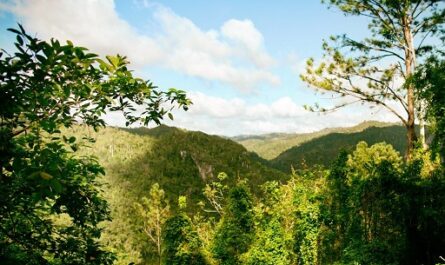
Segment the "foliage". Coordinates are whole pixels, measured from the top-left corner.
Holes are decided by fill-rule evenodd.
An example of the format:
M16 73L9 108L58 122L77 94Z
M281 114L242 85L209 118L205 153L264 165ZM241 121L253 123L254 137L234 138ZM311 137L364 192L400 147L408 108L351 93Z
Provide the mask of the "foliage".
M255 239L253 244L249 251L242 255L243 264L250 265L285 265L290 264L289 256L290 256L286 246L284 231L278 218L274 218L268 222L264 230L260 231Z
M218 174L217 179L219 180L211 182L210 184L206 184L206 186L204 189L204 195L211 206L212 206L213 210L208 210L204 209L204 211L209 212L215 212L219 214L221 217L224 206L224 193L228 191L228 186L222 183L222 182L228 178L227 174L223 172L222 172Z
M228 139L169 127L123 129L107 128L96 130L104 125L102 114L111 111L122 111L129 124L152 121L159 123L172 109L163 103L187 109L190 102L180 90L159 91L149 82L133 77L123 56L109 56L104 60L69 42L65 46L54 40L47 42L31 37L20 27L10 30L16 34L16 54L1 53L0 129L0 258L4 264L173 264L423 264L430 265L440 263L445 245L445 168L425 150L412 150L409 161L405 162L400 155L408 145L401 138L402 127L367 128L367 124L328 135L329 130L307 135L272 135L259 137L272 145L271 153L283 147L278 142L300 144L269 162ZM408 111L408 120L403 121L407 127L411 126L413 100L410 94L416 86L418 100L426 102L426 116L433 125L434 140L433 149L444 156L443 62L436 58L426 61L411 82L400 88L390 86L403 71L408 80L412 71L396 65L381 69L373 63L394 56L407 65L414 62L414 56L430 52L429 42L416 50L401 51L397 45L410 43L400 37L439 33L444 19L442 5L437 1L369 1L329 0L345 14L370 16L371 38L356 42L345 37L336 38L343 47L323 46L335 65L323 64L315 69L310 60L306 81L321 88L382 105L389 99L397 101ZM349 81L353 91L342 91L341 79ZM369 79L364 88L352 85L360 78ZM341 53L342 48L352 49L352 59ZM292 170L291 177L269 167L273 165L283 171ZM213 210L198 204L206 199ZM312 168L297 167L305 160ZM145 107L141 114L134 111L141 106ZM339 154L333 165L328 164Z
M202 242L203 252L209 264L217 264L213 257L211 253L213 240L215 236L216 230L215 228L216 224L216 217L211 217L205 216L199 213L194 214L192 220L194 226Z
M326 183L325 202L324 207L321 208L323 217L324 231L320 239L322 247L322 253L326 253L321 257L322 263L331 264L342 259L343 251L346 247L347 239L347 231L349 227L350 214L351 210L351 206L348 201L350 189L348 178L348 173L349 169L347 165L348 157L348 153L343 150L339 155L337 159L332 163L330 172L327 176Z
M0 137L1 141L0 174L1 207L0 212L0 258L9 264L111 264L115 257L98 243L101 232L100 223L110 217L107 204L100 194L100 186L96 177L104 174L104 170L95 158L88 156L78 156L79 143L76 137L62 133L60 129L82 123L95 129L105 125L101 115L108 111L122 111L129 124L139 121L145 124L151 121L159 122L172 109L164 109L162 103L168 101L184 109L190 104L183 91L172 89L167 92L158 91L150 82L134 77L128 69L126 58L121 56L107 56L104 61L84 48L75 46L70 42L64 45L53 39L48 42L32 37L19 25L19 29L9 29L16 34L15 51L12 55L3 50L0 54ZM133 112L138 105L146 109L136 116Z
M347 251L344 258L349 261L356 261L360 263L381 264L397 264L403 254L405 238L404 215L406 208L407 198L401 195L403 184L400 175L401 158L389 145L381 144L368 147L364 144L359 144L355 152L348 158L348 179L351 188L347 200L350 207L349 215L351 215L350 224L346 231L349 241L345 247Z
M270 161L270 165L278 169L288 172L290 171L291 166L295 168L303 168L307 166L311 167L317 165L329 166L339 154L341 150L352 151L357 144L362 140L371 145L383 141L392 145L398 152L403 153L406 149L406 142L404 139L404 135L405 129L401 126L389 126L381 128L371 127L361 132L353 133L335 133L323 136L287 150L274 159Z
M321 229L321 215L320 211L321 203L320 196L322 193L322 188L324 185L324 177L326 173L324 170L315 170L311 171L303 171L296 174L294 172L294 177L297 183L294 188L293 193L293 206L295 209L294 242L294 251L297 256L298 264L319 264L319 240Z
M247 252L254 238L255 232L254 225L253 204L251 195L247 187L243 184L240 184L230 190L228 195L228 199L225 211L217 230L214 241L213 251L215 259L219 260L220 264L225 265L230 265L241 264L240 258L243 253Z
M362 143L359 147L342 154L341 161L325 170L317 167L304 170L298 170L289 178L282 178L257 186L252 193L252 225L251 242L240 256L238 263L276 257L287 251L288 265L305 261L309 263L315 260L320 264L348 264L356 261L365 264L370 260L377 264L380 260L395 262L393 256L398 257L397 264L417 264L409 262L411 258L419 264L432 264L441 253L439 249L443 246L440 235L443 227L440 216L444 208L441 203L442 178L436 166L423 168L429 163L424 155L414 156L419 162L409 168L389 145L366 146ZM80 148L81 152L95 153L108 171L104 179L110 184L104 187L106 197L110 202L113 219L107 226L101 241L118 253L118 264L139 263L155 264L156 252L145 243L146 239L139 236L142 227L134 212L128 206L139 200L154 183L158 182L165 191L165 196L172 206L172 213L178 213L178 208L173 205L177 200L177 194L184 194L187 198L186 211L193 216L193 228L198 234L201 241L200 251L207 262L217 264L221 261L214 253L216 242L231 231L223 231L222 224L228 215L229 191L222 192L223 218L219 221L219 215L206 213L197 203L207 197L199 195L215 182L230 190L236 182L232 168L222 182L216 178L203 180L193 161L182 162L180 151L186 150L189 155L198 153L214 166L213 171L229 169L221 165L243 154L234 152L240 146L213 136L204 141L204 134L195 134L163 126L155 129L125 129L106 128L97 133L93 132L87 135L98 139L90 148ZM282 233L275 229L277 241L260 243L259 240L265 239L271 219L279 220ZM373 234L374 241L362 237L368 229L363 224L372 215L378 225L368 230L384 231ZM168 166L162 165L164 171L158 171L154 158L167 155L173 159L164 161ZM260 246L268 244L278 247L280 251L267 255ZM88 132L79 127L73 133L77 138ZM175 170L174 164L189 167L191 172ZM257 172L259 165L250 161L249 172ZM386 159L396 166L384 171L384 166ZM173 143L177 147L175 151L163 152ZM261 178L261 173L251 173L250 178ZM236 166L239 172L248 172L246 167ZM425 253L436 253L428 262ZM378 135L378 131L387 129L383 127L368 135ZM246 183L262 183L257 179L253 181L248 179ZM158 172L166 172L160 178ZM377 257L368 257L375 252ZM328 157L336 155L326 152ZM242 232L232 232L237 236ZM199 188L199 192L191 192Z
M187 205L187 197L185 196L179 196L178 201L179 210L183 210L186 209Z
M408 180L405 189L405 198L409 198L409 207L406 213L407 219L406 225L408 241L407 239L406 259L412 264L435 264L442 261L441 256L443 256L443 246L445 246L445 240L442 235L445 231L445 222L439 216L445 214L445 200L444 196L445 192L445 175L444 168L439 168L430 172L429 176L425 178L421 173L424 161L420 160L416 160L412 164L407 166L403 177Z
M434 137L432 144L433 151L440 153L441 157L445 157L445 93L443 88L445 84L445 61L432 57L417 71L414 81L418 90L419 98L428 103L426 107L426 116L433 125Z
M149 194L149 198L143 196L140 203L135 203L137 214L142 221L143 222L142 229L156 249L158 255L159 263L161 263L162 251L163 251L162 246L162 228L170 213L169 203L165 198L165 194L164 190L160 189L159 184L155 183L150 190Z
M366 142L362 141L357 144L356 148L348 158L347 162L350 172L350 181L354 181L353 178L357 178L364 179L371 177L375 173L371 171L376 169L384 163L389 163L395 170L399 170L402 164L402 160L399 153L390 145L385 143L378 143L373 145L369 147Z
M308 133L277 133L258 135L236 136L231 139L243 145L248 150L256 153L263 158L269 160L273 160L288 149L302 145L308 142L314 141L316 139L331 134L349 134L362 132L370 127L384 127L398 125L393 123L388 123L376 121L365 121L352 127L326 128L319 131Z
M270 179L283 180L289 178L283 173L269 168L252 159L249 152L240 145L231 141L220 137L207 135L203 133L186 131L162 125L153 129L141 128L131 128L125 129L108 127L96 132L82 126L71 128L67 133L74 135L79 139L83 137L96 138L95 143L79 144L79 155L95 155L108 173L99 180L104 183L104 198L109 202L112 220L103 225L104 231L100 241L118 255L116 264L126 265L130 263L156 263L157 252L147 240L147 236L141 233L143 227L142 221L131 206L145 196L154 184L158 182L160 189L165 190L165 200L169 202L172 214L178 213L178 193L187 197L187 206L185 210L192 218L202 238L205 250L210 252L210 245L215 232L214 227L220 218L218 214L205 212L201 212L202 208L198 206L199 202L208 200L203 194L206 184L210 186L219 181L217 172L227 172L227 176L220 184L229 188L236 184L238 174L248 179L247 183L252 189L254 193L259 192L259 185ZM198 167L212 169L206 172L207 179L203 179ZM224 191L223 206L227 198L227 191ZM211 209L209 205L204 210Z
M229 209L231 198L230 192L223 192L222 220L216 215L205 213L196 203L206 198L192 192L198 184L202 194L206 186L220 179L204 181L195 166L194 174L186 174L180 178L175 178L172 164L167 174L160 178L152 163L155 156L146 153L161 148L157 143L162 136L169 140L162 141L163 146L173 143L180 147L169 155L181 157L180 151L201 152L202 157L213 156L216 166L226 157L237 157L228 141L210 137L208 141L195 137L183 137L183 131L170 135L172 129L164 127L153 129L123 130L108 128L88 135L97 137L97 142L89 149L81 148L81 152L95 153L101 160L108 172L105 178L110 185L104 186L106 198L110 201L113 219L107 226L101 241L118 253L119 264L127 264L131 262L154 264L155 251L146 244L146 238L140 238L138 231L142 228L134 212L128 206L139 200L154 183L159 182L160 187L170 186L165 192L166 199L170 200L172 213L178 213L178 208L173 206L178 194L184 194L187 198L187 206L184 210L193 215L193 229L198 235L201 242L199 251L208 263L217 264L222 261L214 251L218 241L228 242L229 235L233 235L230 244L238 246L246 246L246 250L239 254L238 264L250 261L278 260L279 256L287 256L288 264L317 262L321 264L350 264L357 261L363 264L432 264L439 261L438 257L444 244L442 237L445 226L440 217L444 212L443 172L436 166L424 166L430 163L423 154L414 155L416 163L409 166L403 162L397 152L387 144L369 145L362 143L349 153L344 151L338 161L328 169L314 168L296 171L286 183L284 178L262 184L254 190L250 199L251 209L251 222L250 244L244 239L234 216ZM231 189L236 181L233 175L228 174L220 184ZM207 154L198 145L204 142L208 150L219 149L224 155ZM276 222L273 232L269 228L273 219L279 220L281 230ZM86 133L85 129L78 127L75 136ZM276 252L264 250L266 245L280 250ZM275 241L262 241L272 235ZM192 141L201 140L183 145L183 140ZM157 156L166 155L161 149ZM183 160L172 159L171 164ZM196 146L185 150L188 144ZM112 153L109 145L115 146ZM218 166L212 170L224 169ZM251 168L259 164L251 163ZM181 137L172 137L178 133ZM238 167L242 173L243 167Z
M166 221L164 231L164 239L165 249L164 253L163 264L170 265L203 265L207 263L202 252L202 244L198 235L194 229L191 220L183 212L172 217Z
M331 37L332 45L325 41L323 47L325 55L322 61L317 66L312 58L307 61L307 72L300 77L311 86L324 92L334 93L347 99L334 108L335 109L358 102L384 107L400 119L407 129L407 158L411 159L411 152L416 140L416 134L414 128L416 102L414 95L414 86L410 83L405 83L414 74L416 62L420 61L420 57L431 53L433 45L437 43L445 21L445 10L439 1L432 0L386 1L334 0L324 1L342 11L345 15L362 16L369 19L368 28L370 32L369 37L361 41L354 40L345 35ZM401 111L394 107L394 103L400 107ZM328 111L321 107L320 111Z
M333 165L327 180L327 189L324 193L324 207L322 208L323 224L321 236L322 256L322 264L332 264L337 262L343 264L434 264L439 261L440 252L435 247L444 246L443 239L436 236L436 232L427 230L434 226L437 231L442 231L445 227L441 221L433 221L435 217L429 214L437 214L445 209L441 202L443 183L443 172L438 168L427 171L423 171L424 157L417 158L410 164L402 164L402 159L389 145L379 144L368 147L362 142L350 156L343 152ZM432 185L434 181L434 192ZM432 204L427 202L438 202ZM437 253L431 255L427 253Z
M440 250L444 244L441 235L445 227L440 218L445 208L442 204L443 175L437 166L424 166L430 163L423 154L413 156L419 161L408 167L394 149L385 144L369 146L362 143L354 150L342 154L340 160L326 170L318 167L296 171L286 183L284 179L264 183L254 191L251 199L252 215L252 231L246 251L240 253L238 264L249 261L272 260L282 254L287 256L288 264L317 262L321 264L349 264L355 262L381 264L386 262L397 264L434 264L442 254ZM128 207L144 195L154 183L159 182L161 188L170 185L170 189L166 189L165 195L172 205L177 199L177 194L184 194L187 198L186 211L193 215L193 229L198 235L201 242L200 252L208 263L217 264L221 261L215 253L216 241L231 234L237 239L240 233L237 225L227 226L229 230L221 229L228 219L230 192L223 192L223 218L218 222L219 216L202 212L197 203L205 198L191 192L198 184L202 193L208 183L212 188L212 182L217 182L230 189L236 180L230 174L221 182L217 179L203 181L195 165L195 175L185 173L184 177L175 179L171 175L174 171L159 178L156 169L152 167L153 157L146 152L160 149L156 143L163 134L169 141L162 141L163 146L172 143L180 147L170 154L180 156L180 151L185 149L182 140L192 141L198 138L166 136L174 129L162 126L163 132L158 134L158 128L149 130L143 129L133 134L133 129L123 130L109 128L88 135L98 138L91 149L80 148L81 152L93 152L100 158L108 173L105 178L110 185L104 186L106 198L110 201L113 219L106 227L102 242L118 253L119 265L134 262L154 264L155 251L146 244L146 239L137 235L142 227L134 212ZM205 143L208 150L219 148L220 152L232 152L231 146L224 140L225 145L211 146L219 143L217 138L212 137ZM273 219L279 220L281 229L268 230ZM228 156L236 157L237 152L213 157L217 160ZM205 158L204 149L195 146L190 152L201 152ZM276 252L265 251L264 245L281 250ZM78 127L75 136L86 133L85 129ZM261 241L269 236L271 232L275 241ZM177 207L172 207L172 213L178 213ZM371 233L372 240L364 236ZM114 146L113 156L109 145ZM157 156L164 155L161 149ZM170 163L178 163L173 158ZM225 167L215 167L214 171ZM426 253L432 253L428 259Z

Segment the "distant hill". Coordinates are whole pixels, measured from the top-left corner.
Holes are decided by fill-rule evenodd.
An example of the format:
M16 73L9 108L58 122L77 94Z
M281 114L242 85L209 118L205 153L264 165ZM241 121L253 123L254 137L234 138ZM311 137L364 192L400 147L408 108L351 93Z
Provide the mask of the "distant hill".
M106 174L102 179L104 196L109 203L112 216L112 222L106 224L102 240L118 254L120 260L126 260L125 256L132 257L145 252L141 248L140 218L136 217L133 205L144 196L148 196L150 188L154 183L159 183L170 203L172 210L176 210L178 196L182 195L187 197L187 210L192 216L199 212L204 214L197 205L199 201L206 201L202 193L206 183L216 179L217 173L224 172L228 174L227 184L232 185L239 179L247 179L254 193L258 191L259 185L268 180L287 180L287 174L266 166L267 162L254 153L248 151L241 145L231 140L216 136L211 136L201 132L194 132L166 126L162 126L151 129L143 128L126 129L109 127L102 129L98 132L79 126L67 132L80 139L84 136L95 138L96 142L92 144L86 142L80 149L81 154L94 155L105 168Z
M226 138L167 126L159 126L155 128L116 128L110 127L102 129L98 132L79 126L66 132L80 139L85 136L95 138L95 143L86 142L80 146L80 154L94 155L105 168L106 174L101 180L103 193L110 205L112 221L104 225L104 232L101 239L109 248L117 253L121 264L127 264L135 258L140 257L142 262L149 262L149 256L144 256L148 246L141 245L141 219L135 215L134 204L149 193L150 187L157 182L164 191L173 211L176 211L178 195L187 196L187 212L192 216L212 214L201 211L198 202L206 200L202 193L205 185L215 179L218 173L225 171L228 175L227 184L232 185L239 179L246 179L254 194L258 194L260 185L269 180L287 181L291 167L301 168L303 163L309 166L317 164L328 165L335 159L341 149L351 150L358 142L363 140L371 144L383 141L391 144L403 154L405 149L405 127L398 125L376 122L366 122L350 128L333 128L306 134L283 134L279 133L266 135L237 137L238 143ZM262 157L253 152L259 149ZM266 161L263 157L274 157ZM251 152L242 145L248 146Z
M336 158L341 150L351 151L359 141L364 141L371 145L380 142L385 142L390 144L403 155L406 149L406 130L404 126L397 125L382 127L369 127L362 131L349 133L331 133L311 140L289 149L270 161L270 165L278 169L289 172L292 165L295 168L300 168L306 165L310 166L318 164L327 166Z
M312 134L273 134L258 136L246 136L237 140L244 144L257 141L258 145L264 144L264 150L274 151L288 149L271 160L267 160L248 150L242 145L230 139L166 126L161 126L154 128L104 128L98 132L79 126L67 132L79 139L84 136L95 138L96 143L86 143L80 147L80 154L94 155L105 168L106 175L101 179L103 194L109 203L113 220L105 225L102 240L109 247L118 254L119 260L123 262L141 254L143 262L147 261L148 257L144 257L144 248L141 244L140 220L135 214L133 205L149 192L151 186L157 182L165 192L173 211L176 211L177 199L180 195L187 196L187 210L192 216L198 213L205 214L198 206L198 202L205 201L202 192L206 184L215 179L219 172L226 172L229 177L226 184L232 185L239 179L246 179L253 192L258 194L259 186L266 181L273 180L286 181L292 164L298 169L304 160L307 165L319 164L328 165L337 155L341 148L351 150L359 141L364 140L371 144L383 141L393 144L396 149L403 152L405 147L405 129L401 126L372 122L366 122L350 128L342 128L326 129Z
M190 207L202 197L202 190L209 181L215 180L219 172L226 172L229 176L229 184L235 182L237 178L248 179L253 189L267 180L283 179L287 176L283 172L267 167L268 162L252 152L247 151L242 145L231 140L216 136L208 135L202 132L190 131L162 125L153 129L143 128L105 128L96 133L87 131L81 127L74 129L73 133L78 136L86 134L90 137L96 138L96 142L88 148L83 148L83 152L97 156L107 173L106 180L114 182L125 183L128 187L126 193L130 193L137 198L147 194L148 188L157 181L166 192L169 198L176 200L179 195L189 196L191 200Z
M374 121L366 121L364 122L352 127L338 128L327 128L317 132L296 134L278 133L259 135L243 135L230 138L244 146L248 150L256 153L265 159L270 160L274 159L283 152L292 147L295 147L319 137L333 133L351 133L360 132L370 127L377 127L381 128L396 125L395 123L389 123Z

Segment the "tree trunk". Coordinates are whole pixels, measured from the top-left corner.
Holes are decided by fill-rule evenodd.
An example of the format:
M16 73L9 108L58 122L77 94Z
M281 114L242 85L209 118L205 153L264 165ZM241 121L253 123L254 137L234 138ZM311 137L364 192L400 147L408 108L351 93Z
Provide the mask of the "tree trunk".
M407 131L407 141L406 160L409 161L412 159L412 154L414 147L415 142L417 138L415 130L415 109L414 88L412 84L408 84L407 89L407 111L408 117L406 125ZM402 24L403 23L405 43L405 80L408 80L410 78L414 71L415 50L413 42L413 38L411 28L411 24L412 18L407 14L403 18Z
M426 139L425 127L425 123L423 119L424 118L419 118L420 121L419 122L420 131L419 135L419 139L423 148L425 149L427 148Z
M157 223L156 221L157 227L157 245L158 259L159 265L163 264L162 263L162 248L161 250L162 244L162 227L160 215L160 209L158 209L157 216Z
M427 149L426 137L425 122L424 118L425 112L424 114L425 109L425 105L423 101L420 101L419 103L420 109L418 117L419 121L420 132L419 133L419 139L423 149Z
M427 148L426 140L425 119L424 120L425 112L424 114L425 108L425 103L422 99L417 103L418 105L418 113L417 117L419 121L419 125L420 129L419 134L419 140L423 149ZM414 41L412 35L411 35L410 42L409 46L412 54L412 66L411 68L413 73L415 73L416 65L416 52L414 48ZM410 33L411 34L411 30Z
M410 124L407 124L406 128L407 130L407 145L406 156L406 160L409 161L412 159L412 155L414 147L414 144L417 140L417 138L415 130L415 126L414 121Z

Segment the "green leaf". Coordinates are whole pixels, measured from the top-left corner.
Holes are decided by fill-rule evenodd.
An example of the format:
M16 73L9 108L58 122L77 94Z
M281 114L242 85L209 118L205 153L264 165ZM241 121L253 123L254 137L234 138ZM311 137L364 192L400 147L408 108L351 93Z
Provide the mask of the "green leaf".
M52 179L50 182L50 186L53 188L56 193L61 193L63 191L63 187L61 183L56 179Z
M53 179L53 176L45 172L40 172L40 177L45 180L49 180Z
M25 44L24 43L24 42L21 36L19 35L16 36L17 42L21 45Z
M76 137L72 136L68 139L68 143L74 143L76 141Z

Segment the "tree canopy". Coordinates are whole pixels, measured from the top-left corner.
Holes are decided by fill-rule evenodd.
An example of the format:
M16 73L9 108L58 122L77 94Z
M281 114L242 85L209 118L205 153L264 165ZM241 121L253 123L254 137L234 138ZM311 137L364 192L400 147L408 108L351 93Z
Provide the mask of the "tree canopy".
M172 117L170 111L175 106L186 110L191 103L183 91L175 89L160 91L149 81L134 77L127 67L128 62L124 56L108 56L104 59L69 41L63 45L58 40L43 41L31 36L19 25L17 29L8 29L16 35L15 52L0 51L0 138L1 142L0 163L0 233L0 259L10 264L112 264L114 255L102 248L98 242L101 232L99 223L110 218L107 204L100 194L100 185L96 178L105 171L93 156L77 156L79 141L74 136L66 135L63 130L77 124L83 124L97 129L106 124L102 116L109 111L121 111L129 124L140 122L145 125L151 122L160 123L165 115ZM172 104L166 108L166 103Z
M315 64L313 59L307 60L307 72L301 75L302 79L311 86L324 92L332 92L346 99L331 110L358 102L371 104L371 106L382 106L397 116L407 129L407 158L411 158L412 149L417 138L414 126L416 117L416 107L421 107L420 103L415 102L415 92L413 84L407 81L414 73L420 58L430 54L434 49L443 33L445 18L445 10L442 1L432 0L428 1L420 0L411 0L407 1L393 0L382 1L372 0L361 1L357 0L332 0L323 2L328 3L330 7L336 7L346 15L369 17L368 27L370 31L369 37L359 41L353 39L345 35L333 36L330 43L326 41L322 44L325 55L320 64ZM328 109L318 108L323 112Z
M419 99L427 101L426 111L425 115L430 122L433 133L434 131L434 136L432 144L432 148L436 153L440 153L442 160L445 156L445 108L443 107L445 104L445 90L443 89L445 85L445 62L442 58L432 57L419 69L413 81L418 89Z

